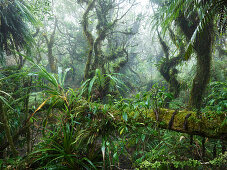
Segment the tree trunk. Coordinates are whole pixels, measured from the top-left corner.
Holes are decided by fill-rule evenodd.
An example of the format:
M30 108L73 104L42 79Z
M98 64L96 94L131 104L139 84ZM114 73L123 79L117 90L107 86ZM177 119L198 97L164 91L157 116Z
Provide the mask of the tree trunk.
M6 137L8 142L13 154L15 157L18 156L18 152L15 147L11 133L10 127L8 121L8 117L6 111L5 111L1 101L0 102L0 110L2 113L3 119L3 123Z
M202 102L204 92L209 81L210 75L211 62L212 54L212 48L213 40L212 42L213 28L213 24L211 23L206 24L199 34L198 32L195 42L193 46L197 54L197 68L196 75L194 78L191 92L190 103L190 108L196 108L197 110L201 110L200 109ZM194 32L199 24L198 20L196 20L196 15L192 18L189 20L194 24L190 24L188 18L187 20L183 14L182 14L178 17L177 22L188 40L190 40Z
M52 73L56 73L57 72L57 68L55 58L53 55L53 50L52 52L53 45L52 44L48 44L48 60L50 67Z
M195 108L199 110L201 106L202 102L202 98L205 91L207 85L209 81L210 76L211 60L211 52L206 54L202 54L202 55L197 57L197 68L196 75L193 80L192 90L191 91L190 106Z
M19 129L17 133L15 133L12 137L13 141L16 142L20 136L20 135L25 134L27 133L27 129L31 126L31 123L30 122L26 122L26 123L23 127ZM0 148L0 152L3 152L10 144L9 141L5 141L1 143ZM1 153L0 154L1 156Z
M46 42L48 49L48 60L50 67L52 73L57 73L57 65L55 57L53 55L53 48L55 36L57 24L57 20L55 17L54 29L51 35L49 41L46 34L43 35L46 41Z
M154 111L156 110L141 108L137 108L135 109L125 110L128 116L128 122L132 121L140 123L144 126L153 126L156 122L160 128L172 130L177 132L186 133L190 135L197 135L210 138L219 139L227 141L227 123L224 123L226 117L226 113L219 114L215 114L203 113L199 119L197 113L192 111L184 110L179 111L175 110L165 109L160 108L158 112ZM108 109L108 112L111 119L117 123L119 122L120 124L124 121L122 118L122 112L125 111L113 106ZM88 102L84 101L83 106L79 106L78 109L79 112L83 112L90 108L93 108L92 102L88 104ZM104 106L100 104L99 108L100 112L102 111ZM97 104L94 104L94 107L97 107ZM208 114L211 116L204 116ZM150 123L144 123L148 121ZM107 114L105 113L99 113L102 114ZM77 109L75 107L75 112ZM158 116L158 121L157 119Z
M186 133L190 135L198 135L203 137L214 138L218 139L227 140L227 124L222 122L225 120L225 115L224 113L219 115L217 115L211 119L207 117L203 116L199 119L196 112L181 110L183 111L177 111L166 109L160 109L159 116L159 125L161 128L168 129L179 132L184 133ZM145 116L146 114L148 115L148 119L151 118L152 120L156 120L156 115L154 111L153 110L149 110L141 109L141 114L142 112ZM204 115L206 114L201 114Z
M163 63L161 65L159 71L165 80L168 82L169 86L169 91L174 94L174 98L176 98L179 96L180 90L180 84L177 79L178 70L175 67L183 60L183 56L185 51L183 46L180 46L180 50L179 54L175 57L171 58L169 58L169 48L166 43L162 38L160 34L158 32L158 35L159 41L165 55L165 59ZM173 41L176 37L170 29L170 35ZM167 102L166 107L168 107L170 101L167 99L169 101L165 101Z
M83 31L87 39L89 47L89 50L86 64L85 68L84 79L86 80L90 78L90 70L92 59L93 49L94 43L94 39L91 33L89 32L88 27L88 16L90 11L94 8L94 3L95 5L96 0L93 0L93 1L89 3L87 8L84 14L83 15L83 21L82 23Z
M203 95L205 91L207 84L209 83L211 66L212 54L212 43L213 25L211 24L207 24L209 25L206 25L203 31L196 37L196 41L194 47L197 53L197 69L195 78L193 80L193 84L191 92L190 105L193 109L193 107L197 109L198 110L200 110L202 103Z

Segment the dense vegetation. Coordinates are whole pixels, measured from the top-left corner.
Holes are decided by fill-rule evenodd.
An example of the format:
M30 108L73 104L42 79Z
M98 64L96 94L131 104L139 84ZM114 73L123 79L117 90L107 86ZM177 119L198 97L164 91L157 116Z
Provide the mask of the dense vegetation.
M227 21L227 2L223 0L57 0L0 0L0 169L143 169L227 169L227 55L226 31Z

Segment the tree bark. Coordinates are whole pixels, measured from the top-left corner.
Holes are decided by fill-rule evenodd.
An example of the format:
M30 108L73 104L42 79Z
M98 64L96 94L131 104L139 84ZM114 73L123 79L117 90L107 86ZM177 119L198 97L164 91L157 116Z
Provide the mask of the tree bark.
M53 48L55 35L56 31L57 24L57 20L55 17L54 29L51 35L49 41L46 34L43 34L44 38L45 38L48 49L48 60L50 67L52 73L57 73L57 65L55 57L53 55Z
M191 91L190 102L190 106L195 108L199 110L201 107L203 96L204 93L207 85L209 81L210 76L211 60L211 53L209 50L211 49L206 49L209 51L206 53L202 54L197 57L197 66L196 75L193 80L193 83Z
M87 60L85 68L84 79L86 80L90 78L90 70L92 59L93 49L94 43L94 39L91 33L89 32L88 27L88 16L90 11L94 8L94 3L95 5L96 0L94 0L89 3L85 12L83 15L83 21L82 23L83 31L88 41L89 49Z
M159 41L162 47L163 51L165 55L165 60L161 65L159 71L166 81L168 82L169 86L169 91L174 94L174 98L176 98L179 96L180 90L180 84L177 79L177 74L178 72L176 68L175 67L183 60L183 56L185 51L183 46L180 46L180 50L179 54L175 57L171 58L169 58L169 48L166 43L162 38L160 34L158 32L158 35ZM171 37L172 37L172 41L174 41L173 39L176 39L172 36L174 36L170 29L169 28ZM168 102L170 101L166 101ZM167 104L168 107L168 103Z
M212 54L212 48L213 40L212 42L213 28L213 24L211 23L206 24L203 29L197 36L195 42L193 46L197 54L197 66L196 75L193 80L193 83L191 91L190 102L190 108L195 108L198 110L200 110L204 93L207 85L209 81L210 75L211 62ZM183 14L182 14L178 17L177 22L178 24L188 40L190 40L199 23L196 19L195 20L196 16L195 14L194 17L190 18L190 21L194 24L190 24L188 18L187 20Z
M200 117L199 119L196 112L188 111L180 111L176 113L172 122L171 127L170 125L170 121L173 115L176 111L167 109L160 109L159 116L159 125L161 128L168 129L179 132L184 133L186 133L190 135L197 135L210 138L214 138L218 139L227 140L227 124L222 122L225 120L225 114L216 115L212 118L208 118L204 116ZM151 118L152 120L156 120L156 116L153 110L141 110L141 113L147 113L148 117L148 119Z
M197 53L197 69L195 78L193 80L193 84L191 92L190 105L191 107L195 107L198 110L200 110L202 102L202 98L206 88L207 84L209 83L211 66L212 54L212 40L213 28L212 24L208 24L204 29L203 32L201 32L196 41L194 47Z

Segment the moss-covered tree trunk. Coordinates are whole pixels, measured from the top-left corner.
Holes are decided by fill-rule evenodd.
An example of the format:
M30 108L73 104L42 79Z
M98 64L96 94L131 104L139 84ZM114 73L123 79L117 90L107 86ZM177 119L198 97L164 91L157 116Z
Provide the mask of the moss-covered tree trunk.
M137 123L141 123L141 126L149 126L154 127L155 124L161 128L183 133L186 133L190 135L198 135L204 137L212 138L217 139L221 139L227 141L227 130L226 113L217 114L208 112L202 114L199 118L196 112L185 110L176 110L166 109L160 108L156 110L151 109L147 109L143 107L131 108L132 109L126 108L119 108L115 106L111 107L111 105L106 113L104 107L101 103L99 106L99 114L105 114L105 116L109 116L110 119L121 126L122 126L122 123ZM89 103L83 100L83 105L79 105L74 111L83 114L89 109L95 108L97 110L97 103ZM122 113L127 113L128 118L126 122L123 118ZM117 129L120 128L116 126ZM97 116L97 111L96 113Z
M201 106L204 92L205 92L206 87L209 82L210 76L211 65L212 55L212 40L213 28L212 24L208 24L200 34L200 36L199 34L197 40L195 43L194 47L197 53L197 66L196 75L193 80L193 84L191 92L190 105L190 106L195 108L199 110Z
M183 44L180 46L179 53L176 57L169 58L169 48L166 43L162 38L160 34L158 33L159 42L160 42L162 48L165 55L165 59L163 63L161 65L159 70L164 79L168 82L169 86L169 91L174 94L174 98L176 98L179 96L180 90L180 84L177 79L177 76L178 72L176 68L175 67L183 60L184 50ZM169 29L171 38L173 42L175 38L176 37L173 32ZM168 105L169 104L165 105L168 106ZM168 100L167 102L169 102Z
M195 108L198 110L200 110L204 93L210 77L211 62L212 56L212 48L213 40L212 42L213 30L213 24L208 22L197 36L193 45L193 47L195 50L197 54L197 66L196 75L194 78L192 87L191 91L190 104L190 108ZM190 20L186 18L182 13L178 18L177 21L178 24L188 40L189 41L193 35L194 32L199 24L199 22L195 15L190 18Z
M89 48L87 59L86 65L85 68L84 79L86 80L90 78L90 73L92 58L93 53L94 39L91 33L89 32L88 27L88 16L90 12L94 7L94 5L96 1L97 0L92 0L88 5L86 10L84 14L83 15L83 19L82 23L83 31L85 35L88 42Z
M200 117L202 118L198 118L197 113L195 112L183 110L181 111L166 109L160 109L159 113L158 111L159 117L159 126L162 128L172 130L177 132L186 133L190 135L197 135L210 138L214 138L218 139L227 140L227 123L224 123L225 118L225 114L223 113L219 115L216 115L211 118L203 116ZM156 113L152 110L141 109L140 112L144 115L148 115L146 119L156 120ZM129 113L133 118L134 114L133 112ZM140 121L140 119L137 120Z
M201 106L204 92L209 81L210 76L211 62L211 53L210 49L206 49L209 51L206 53L202 54L197 57L197 68L196 75L193 80L193 83L191 91L190 106L195 108L199 110Z
M43 34L44 38L45 38L48 50L48 60L50 67L51 72L53 73L57 73L57 65L55 57L53 55L53 47L55 39L55 36L57 24L57 20L55 17L54 29L50 37L50 38L49 40L46 34Z

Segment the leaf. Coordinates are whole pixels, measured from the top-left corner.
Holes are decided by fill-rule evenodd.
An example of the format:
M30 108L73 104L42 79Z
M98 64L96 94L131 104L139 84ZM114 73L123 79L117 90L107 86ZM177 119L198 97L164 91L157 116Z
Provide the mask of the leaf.
M62 71L62 67L58 67L58 74L59 84L63 85L61 84L63 84L62 79L63 74Z
M105 142L104 142L101 148L102 154L104 159L105 157Z
M105 148L106 150L105 144L105 140L103 138L101 150L102 152L103 160L105 163Z
M120 132L120 136L124 131L124 128L122 128Z
M97 169L94 165L88 158L84 157L83 159L87 161L95 170Z
M210 105L213 105L215 101L215 99L211 99L213 100L210 100L209 104L210 102Z
M118 160L118 153L116 153L118 152L114 153L113 158L114 160Z
M28 121L33 117L36 112L40 110L51 97L50 97L44 101L35 111L27 120Z
M133 119L135 119L139 116L139 112L137 110L134 115Z
M89 96L90 96L92 89L93 86L95 81L97 78L97 76L94 76L90 82L89 85L88 92Z
M71 69L72 68L66 68L64 72L62 80L64 84L64 82L67 74Z
M8 101L6 100L8 99L3 98L5 97L0 96L0 100L5 104L11 109L14 110L10 105Z
M101 77L101 73L100 69L96 69L95 74L96 76Z
M146 135L144 133L141 137L142 141L144 142Z
M185 56L184 56L186 61L190 59L193 49L192 43L189 43L186 49Z
M127 123L128 117L128 116L126 112L123 112L122 117L123 117L123 121L124 119Z
M114 81L114 83L121 85L126 88L128 88L125 84L125 83L121 81L117 78L109 74L106 75L110 78L111 78L112 81Z

